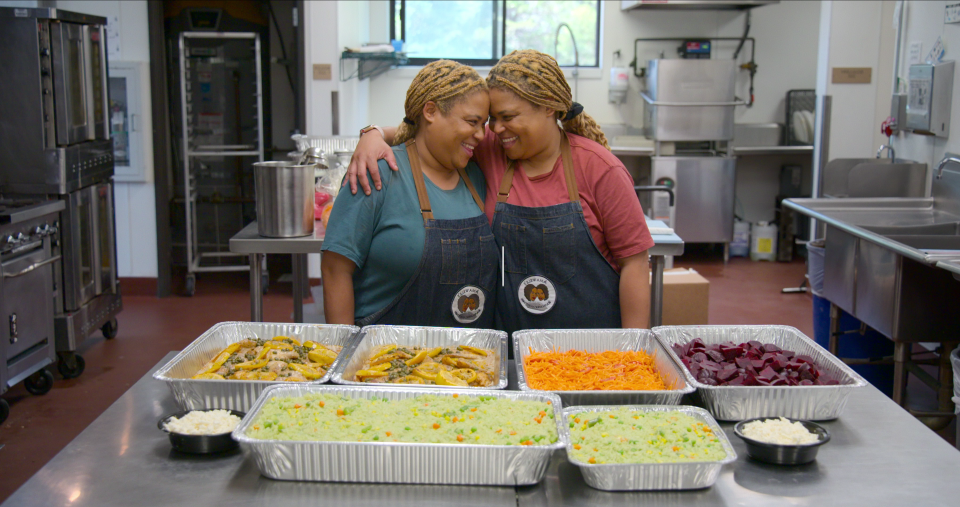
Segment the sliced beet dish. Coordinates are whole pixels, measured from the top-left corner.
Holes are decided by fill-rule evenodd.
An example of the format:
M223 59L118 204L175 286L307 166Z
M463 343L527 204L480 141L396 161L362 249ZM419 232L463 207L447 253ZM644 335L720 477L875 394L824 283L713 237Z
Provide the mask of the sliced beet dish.
M774 344L764 344L754 340L737 344L730 342L715 344L705 344L702 339L696 338L684 344L674 344L670 347L680 358L682 362L700 383L712 386L785 386L834 385L840 384L838 379L818 369L812 357L781 348Z

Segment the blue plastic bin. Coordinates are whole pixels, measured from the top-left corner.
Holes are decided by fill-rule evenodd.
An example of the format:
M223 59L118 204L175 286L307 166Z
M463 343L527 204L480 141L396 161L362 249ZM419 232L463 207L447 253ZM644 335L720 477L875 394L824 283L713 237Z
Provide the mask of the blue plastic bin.
M862 336L857 333L842 335L839 340L838 353L839 357L850 358L875 358L892 356L894 349L893 341L874 330L868 328L867 332ZM855 365L850 367L869 382L888 396L892 396L894 373L894 366L890 365ZM829 348L830 320L830 302L814 293L813 298L813 315L814 337L815 342L825 348ZM859 330L861 322L846 312L841 310L839 326L839 331Z

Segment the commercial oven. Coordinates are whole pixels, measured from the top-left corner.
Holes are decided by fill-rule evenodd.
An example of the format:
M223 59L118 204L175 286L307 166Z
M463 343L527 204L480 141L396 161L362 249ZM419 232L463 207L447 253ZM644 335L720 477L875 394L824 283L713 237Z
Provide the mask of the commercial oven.
M9 198L56 200L63 202L58 231L50 247L62 260L53 264L55 348L71 373L83 368L74 353L80 343L97 328L109 338L115 337L117 329L115 315L122 309L117 278L113 185L114 159L109 120L110 113L107 68L105 18L51 8L0 8L0 117L0 193Z
M6 119L0 125L0 192L25 194L64 194L110 177L113 172L113 157L109 131L104 18L49 8L0 8L0 47L4 55L0 63L0 117Z

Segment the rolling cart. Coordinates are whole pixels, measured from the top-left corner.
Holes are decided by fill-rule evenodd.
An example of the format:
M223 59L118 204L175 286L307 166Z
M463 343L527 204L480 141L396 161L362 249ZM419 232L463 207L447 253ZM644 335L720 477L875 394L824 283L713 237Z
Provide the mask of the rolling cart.
M250 267L243 256L229 251L229 238L255 219L254 181L252 163L264 160L261 48L260 35L252 32L182 32L179 37L180 119L179 153L181 157L186 268L185 291L190 297L195 293L197 273L210 272L248 271ZM262 286L266 289L267 275L264 270Z

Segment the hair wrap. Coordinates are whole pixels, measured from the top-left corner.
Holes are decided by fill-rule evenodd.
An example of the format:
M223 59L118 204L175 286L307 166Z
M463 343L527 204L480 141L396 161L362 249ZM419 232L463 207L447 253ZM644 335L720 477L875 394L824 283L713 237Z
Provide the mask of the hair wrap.
M473 68L450 60L437 60L426 65L419 71L408 88L404 105L405 116L397 131L393 145L400 145L415 136L426 102L434 102L442 113L447 113L453 105L470 93L488 88L486 83Z
M554 110L565 131L582 136L597 142L609 149L606 138L596 121L583 111L583 107L573 102L571 90L560 67L552 56L535 50L528 49L514 51L503 57L499 61L491 70L487 78L488 88L499 88L509 90L521 98L535 105Z
M577 102L573 102L571 107L564 117L562 121L566 122L571 120L580 114L583 110L583 106Z

